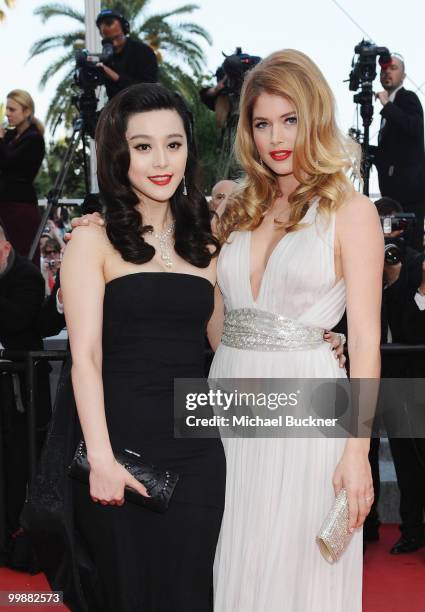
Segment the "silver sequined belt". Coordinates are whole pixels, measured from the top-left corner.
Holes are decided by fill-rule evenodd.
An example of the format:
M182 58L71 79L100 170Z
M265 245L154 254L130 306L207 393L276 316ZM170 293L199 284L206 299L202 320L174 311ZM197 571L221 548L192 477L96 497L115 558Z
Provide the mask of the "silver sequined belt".
M304 326L296 321L274 313L250 308L242 308L228 311L225 316L224 323L224 328L221 340L222 344L230 347L248 350L267 351L290 351L317 348L323 344L323 329Z

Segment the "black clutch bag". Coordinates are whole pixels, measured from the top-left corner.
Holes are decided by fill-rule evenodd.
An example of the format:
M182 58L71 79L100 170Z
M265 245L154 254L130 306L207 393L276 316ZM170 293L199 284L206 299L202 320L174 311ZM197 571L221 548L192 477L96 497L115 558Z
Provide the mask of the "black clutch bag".
M161 469L150 464L143 462L140 454L127 448L120 452L114 452L115 459L126 468L129 473L145 486L150 497L145 497L129 487L125 487L125 499L130 502L143 506L153 511L161 513L167 510L172 495L179 478L179 475L170 471ZM68 473L70 477L85 483L89 484L89 478L90 466L88 461L86 448L84 440L81 440L77 448L73 459L68 469Z

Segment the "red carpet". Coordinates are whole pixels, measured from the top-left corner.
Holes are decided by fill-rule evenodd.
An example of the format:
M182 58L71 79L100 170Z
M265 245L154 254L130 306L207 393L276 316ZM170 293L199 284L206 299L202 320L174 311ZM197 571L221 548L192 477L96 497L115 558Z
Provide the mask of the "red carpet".
M425 612L425 546L415 553L397 556L390 555L388 551L401 535L398 529L395 525L383 525L380 529L380 541L368 543L364 561L363 612Z
M11 591L15 590L19 592L50 592L50 588L43 574L38 574L34 576L21 572L13 571L4 568L0 568L0 591ZM29 611L33 610L37 612L54 612L58 611L66 612L68 608L62 605L31 605L24 606L0 606L0 609L15 610L24 609Z
M381 529L381 538L379 542L369 544L365 555L364 568L363 612L425 612L425 547L418 552L406 555L396 556L390 555L388 551L398 538L400 533L395 525L383 525ZM43 575L32 576L19 572L15 572L2 568L0 572L0 591L9 591L13 590L33 592L49 590L48 585ZM35 609L39 612L49 612L55 610L67 611L66 606L27 606L28 610ZM285 611L281 612L301 612L299 611ZM333 612L331 611L316 611L320 612Z

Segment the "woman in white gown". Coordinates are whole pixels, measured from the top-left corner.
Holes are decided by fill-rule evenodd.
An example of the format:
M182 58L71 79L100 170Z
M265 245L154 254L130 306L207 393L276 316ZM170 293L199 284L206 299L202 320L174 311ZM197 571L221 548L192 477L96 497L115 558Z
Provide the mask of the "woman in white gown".
M350 365L352 378L379 378L380 366L380 303L384 249L378 215L371 201L355 192L346 176L351 164L345 141L336 128L333 96L321 72L308 57L291 49L270 55L247 75L242 93L236 149L246 177L222 218L219 230L225 243L219 256L215 311L209 325L209 338L216 351L210 374L211 378L337 378L345 375L318 330L333 329L347 308ZM224 440L227 460L226 506L215 566L215 612L360 612L362 603L362 525L374 499L368 455L369 439L318 438L264 439L233 438ZM353 538L338 563L330 565L321 555L314 539L340 488L347 489ZM289 319L299 347L295 351L290 331L273 346L261 340L261 327L269 312L278 334L279 322L275 314ZM247 311L255 322L256 335L245 338L233 332Z

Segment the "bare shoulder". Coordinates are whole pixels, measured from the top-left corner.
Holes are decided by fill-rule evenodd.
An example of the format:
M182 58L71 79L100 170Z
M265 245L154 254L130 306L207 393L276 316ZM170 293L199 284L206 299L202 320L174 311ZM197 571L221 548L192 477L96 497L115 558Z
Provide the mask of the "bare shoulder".
M338 209L336 213L336 228L337 234L356 234L366 229L375 231L379 226L379 215L373 202L364 195L357 192L353 192Z
M349 196L337 210L337 218L342 221L346 220L350 220L354 218L372 218L376 219L378 216L376 208L373 202L369 198L362 194L354 191L353 194Z
M67 247L67 251L71 247L83 247L98 249L107 249L110 244L104 227L90 222L87 226L77 226L72 232L72 237Z
M94 224L90 224L86 226L80 226L74 229L72 233L72 237L65 249L63 262L62 266L65 272L69 269L80 268L82 265L87 270L92 267L103 270L103 266L109 252L110 244L104 228Z

